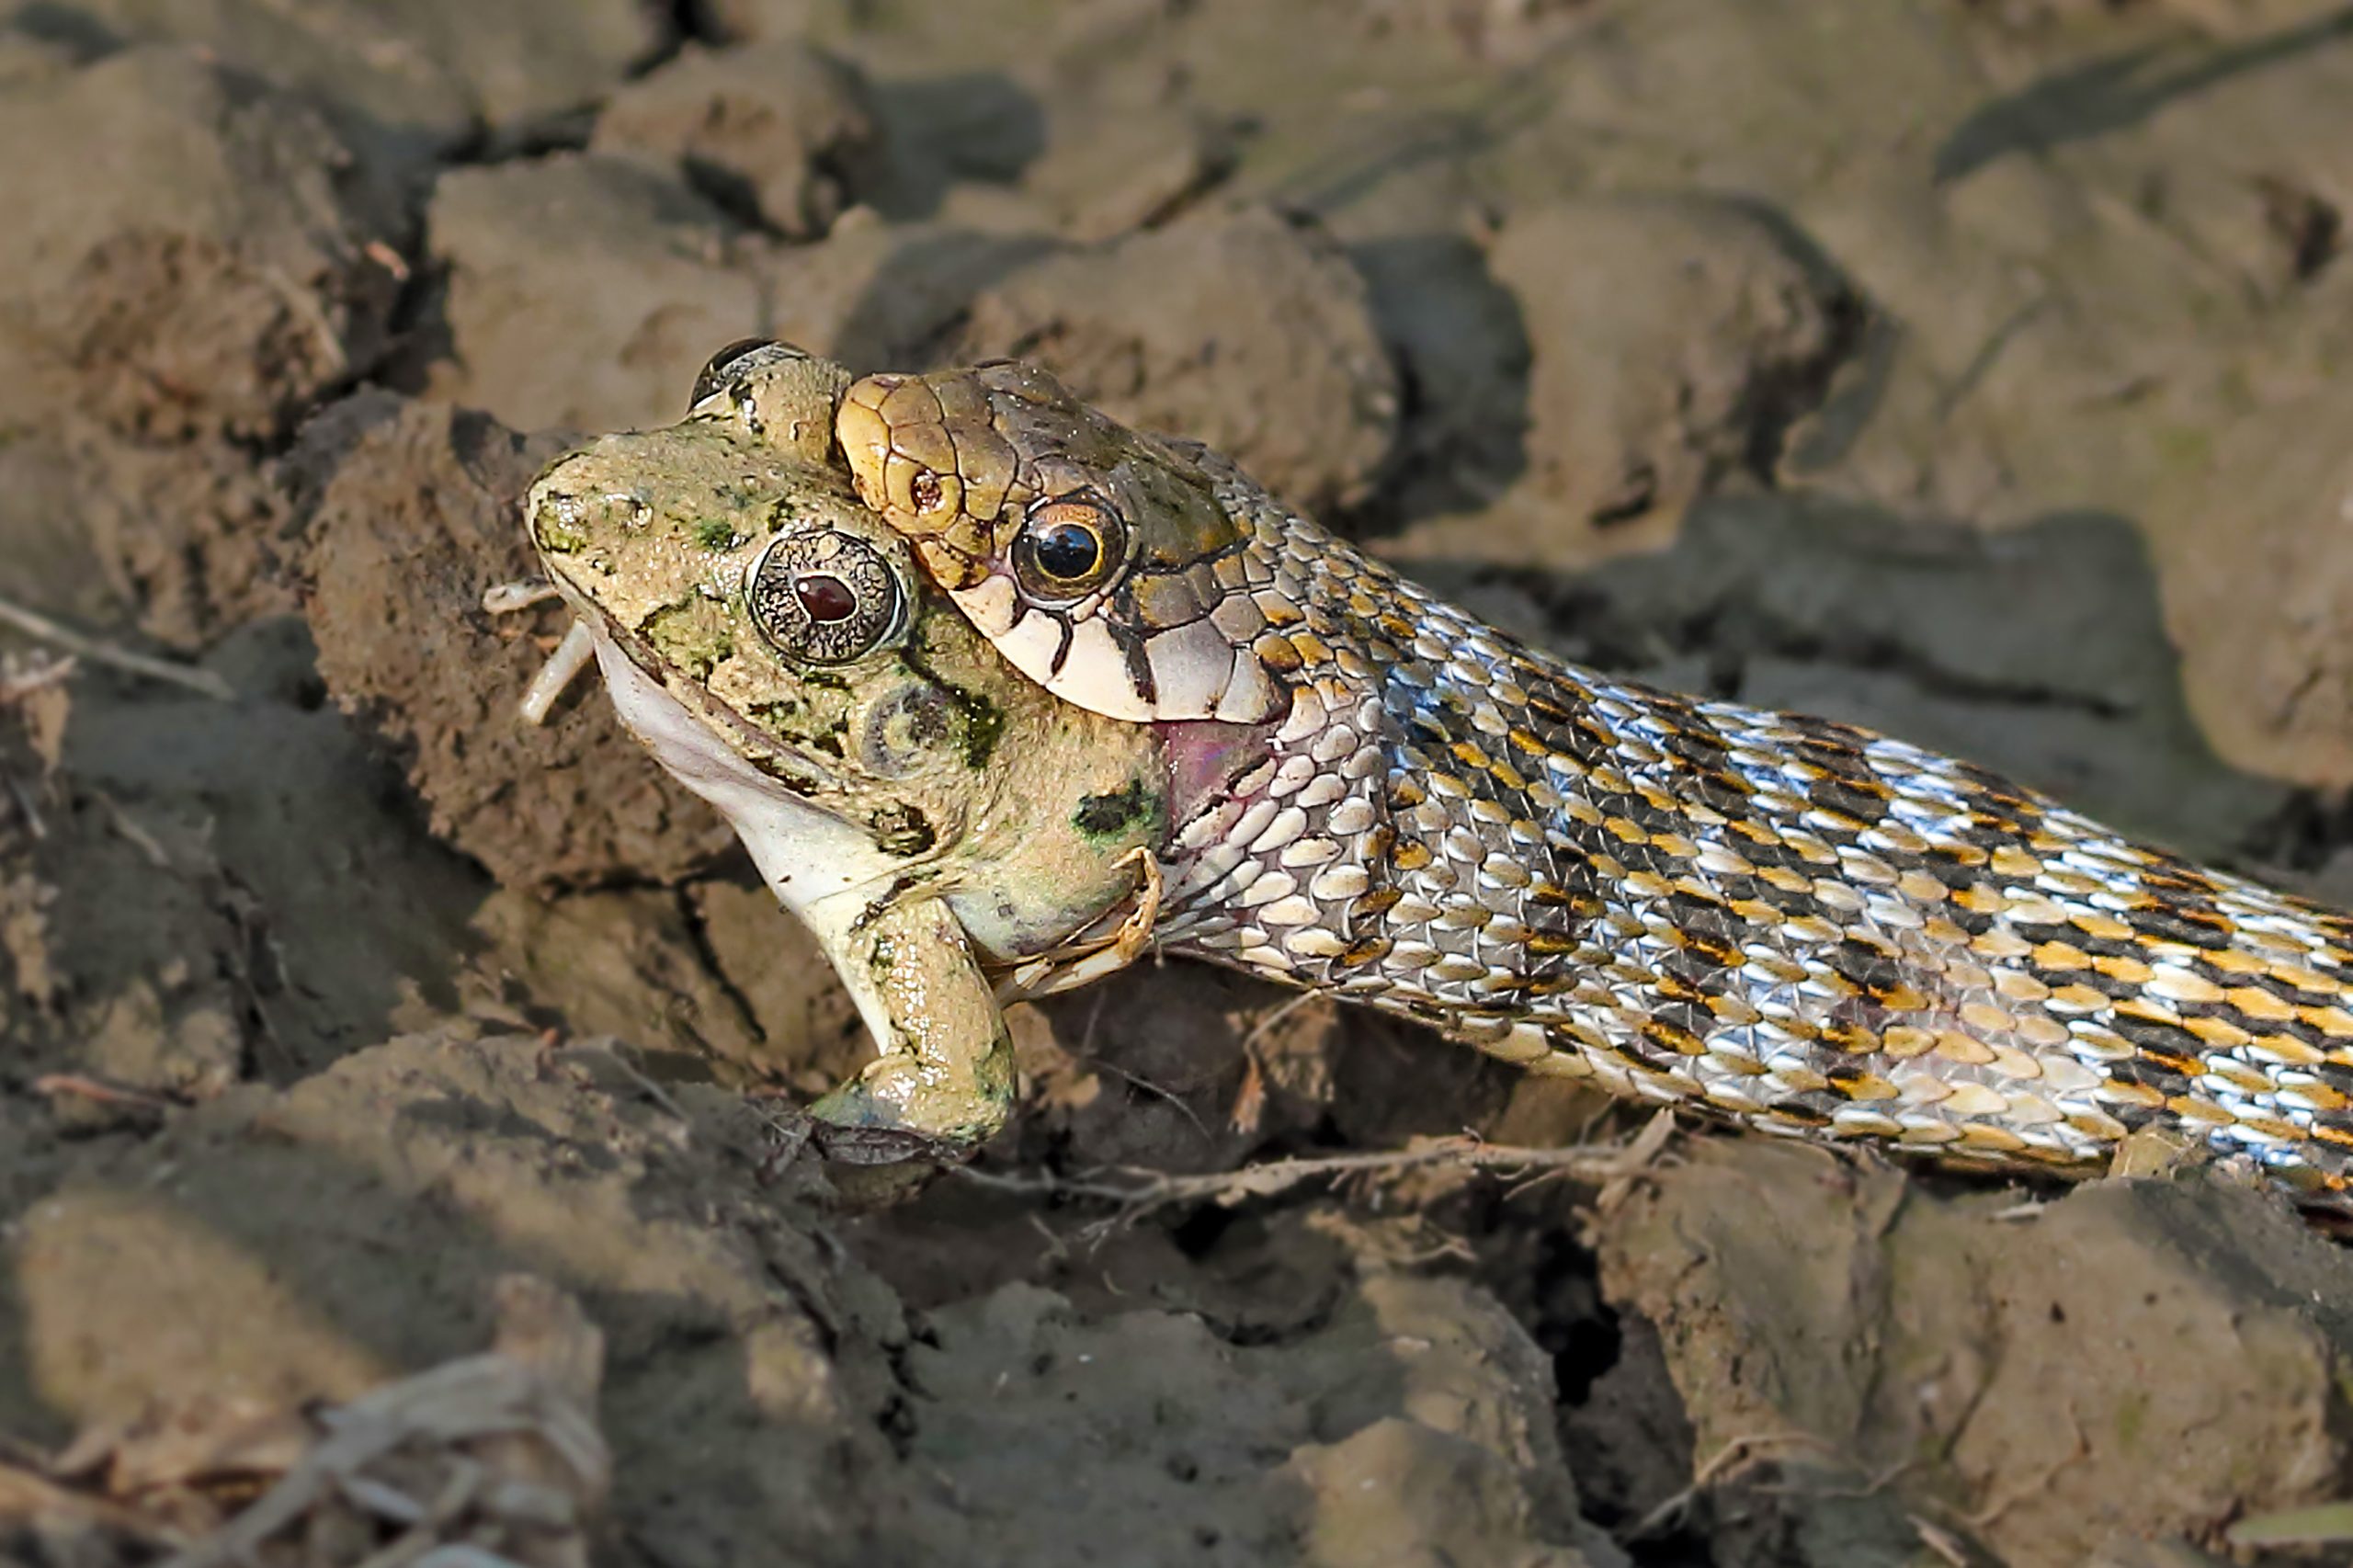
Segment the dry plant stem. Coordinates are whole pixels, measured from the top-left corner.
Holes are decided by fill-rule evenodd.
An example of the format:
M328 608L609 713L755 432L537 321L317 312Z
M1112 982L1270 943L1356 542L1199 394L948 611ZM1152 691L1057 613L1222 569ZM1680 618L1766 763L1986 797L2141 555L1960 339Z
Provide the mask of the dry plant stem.
M93 790L93 794L108 813L110 824L116 833L139 851L151 866L159 870L170 871L174 864L159 840L128 813L119 801L105 791Z
M30 657L30 667L20 667L14 659L0 661L0 707L11 706L42 690L62 684L73 675L77 667L75 658L71 654L52 660L44 654L35 654Z
M2232 1545L2247 1547L2343 1544L2353 1541L2353 1501L2342 1501L2305 1507L2279 1510L2240 1520L2226 1530L2225 1538Z
M617 1040L607 1042L604 1054L656 1107L684 1126L691 1127L691 1119L662 1087L631 1061L624 1047Z
M963 1179L1002 1190L1106 1201L1120 1205L1121 1219L1131 1221L1166 1206L1206 1200L1230 1206L1252 1198L1274 1196L1307 1181L1393 1173L1435 1166L1558 1174L1601 1184L1628 1176L1655 1155L1656 1142L1649 1129L1627 1144L1534 1148L1491 1145L1467 1135L1423 1141L1403 1150L1324 1157L1277 1160L1226 1172L1180 1176L1132 1167L1114 1167L1101 1175L1123 1179L994 1174L960 1166L953 1172Z
M51 1074L35 1078L29 1086L35 1093L51 1096L71 1096L97 1103L121 1105L158 1111L175 1109L174 1102L158 1096L108 1085L85 1075L70 1074Z
M609 1455L595 1426L531 1369L506 1355L494 1353L448 1364L376 1391L325 1416L328 1435L257 1501L217 1534L172 1558L165 1568L221 1568L254 1561L263 1542L295 1523L333 1492L366 1508L369 1495L414 1518L431 1518L438 1510L404 1494L397 1500L373 1488L350 1485L363 1467L413 1440L449 1444L517 1433L533 1434L585 1486L600 1493L609 1475Z
M5 783L8 794L32 839L39 841L47 839L48 830L32 792L13 772L0 771L0 783Z
M1941 1561L1957 1568L1970 1568L1972 1560L1966 1547L1949 1532L1915 1515L1909 1515L1909 1518L1923 1544Z
M1645 1539L1677 1521L1700 1493L1733 1471L1761 1457L1757 1450L1790 1446L1828 1447L1811 1434L1788 1432L1743 1435L1731 1438L1696 1471L1690 1483L1656 1506L1632 1526L1619 1534L1620 1540L1631 1541Z
M141 654L79 633L36 612L0 597L0 623L63 649L78 657L148 679L173 684L218 700L232 701L235 696L228 684L214 673L176 662Z

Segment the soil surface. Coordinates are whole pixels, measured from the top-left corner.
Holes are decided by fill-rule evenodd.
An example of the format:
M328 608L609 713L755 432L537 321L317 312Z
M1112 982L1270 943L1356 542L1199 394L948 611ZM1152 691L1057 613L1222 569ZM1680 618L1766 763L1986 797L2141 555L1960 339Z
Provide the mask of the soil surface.
M96 642L0 641L0 1562L349 1562L462 1541L523 1564L2056 1565L2344 1561L2278 1516L2353 1495L2353 1257L2267 1197L2180 1168L2067 1189L2003 1187L1643 1119L1385 1021L1201 967L1148 968L1016 1016L1026 1111L978 1164L894 1206L792 1149L777 1109L848 1072L865 1049L850 1006L710 814L657 774L585 685L536 731L512 717L560 612L485 610L483 590L528 571L515 497L574 435L674 419L704 358L739 336L779 335L869 369L1031 355L1122 416L1198 437L1497 624L1613 672L1867 723L2009 771L2131 831L2307 892L2353 899L2353 12L2303 0L0 0L0 596ZM1565 1155L1514 1169L1436 1142L1463 1133ZM1284 1157L1340 1165L1240 1182L1230 1172Z

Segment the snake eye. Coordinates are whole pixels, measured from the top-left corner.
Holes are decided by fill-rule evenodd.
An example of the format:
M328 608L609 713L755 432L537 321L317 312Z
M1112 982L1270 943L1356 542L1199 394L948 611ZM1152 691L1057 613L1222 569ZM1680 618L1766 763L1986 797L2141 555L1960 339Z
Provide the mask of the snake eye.
M901 629L904 598L897 576L881 552L863 540L830 528L780 536L764 551L746 577L746 604L755 625L776 650L789 659L805 665L839 665L858 660L877 648Z
M1049 601L1075 599L1101 586L1123 563L1126 552L1126 526L1109 506L1084 493L1041 500L1031 506L1013 544L1012 558L1017 583L1033 598Z

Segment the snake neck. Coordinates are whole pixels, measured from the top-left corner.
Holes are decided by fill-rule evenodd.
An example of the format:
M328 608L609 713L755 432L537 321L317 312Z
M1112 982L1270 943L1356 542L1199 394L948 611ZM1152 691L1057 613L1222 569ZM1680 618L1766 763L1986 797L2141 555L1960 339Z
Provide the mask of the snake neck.
M1255 556L1296 608L1289 716L1245 739L1170 837L1164 945L1409 1015L1508 1060L1654 1100L1695 1106L1776 1131L1857 1138L1998 1165L2095 1168L2132 1129L2160 1121L2324 1198L2346 1192L2353 1167L2353 922L2142 846L1983 769L1841 724L1680 697L1606 677L1529 649L1366 559L1231 475L1224 502L1256 519Z

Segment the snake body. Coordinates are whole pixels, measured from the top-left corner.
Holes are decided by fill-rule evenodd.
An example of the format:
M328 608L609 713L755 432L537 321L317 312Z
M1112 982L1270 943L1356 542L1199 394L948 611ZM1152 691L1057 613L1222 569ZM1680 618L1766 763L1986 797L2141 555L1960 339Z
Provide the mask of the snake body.
M870 378L844 398L836 429L863 498L913 540L927 568L1013 663L1071 702L1163 727L1177 786L1164 848L1157 944L1411 1017L1507 1061L1661 1103L1701 1108L1772 1133L1870 1141L1973 1163L2086 1171L2104 1167L2127 1134L2154 1124L2252 1162L2306 1200L2340 1205L2353 1184L2353 919L2139 844L1987 770L1845 724L1675 695L1568 664L1479 622L1282 505L1211 451L1124 430L1028 367L1002 364L930 376ZM1106 550L1098 570L1039 584L1040 518L1094 528Z

